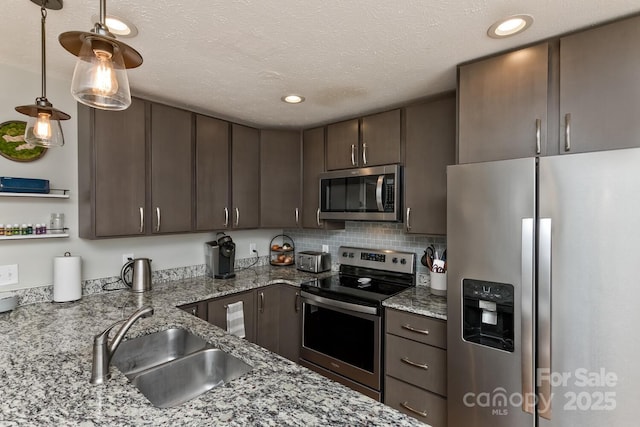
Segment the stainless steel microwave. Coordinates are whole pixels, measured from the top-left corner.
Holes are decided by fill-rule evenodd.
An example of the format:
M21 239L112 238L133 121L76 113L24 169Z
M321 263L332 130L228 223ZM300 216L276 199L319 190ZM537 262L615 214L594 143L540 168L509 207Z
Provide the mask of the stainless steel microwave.
M401 206L400 202L401 188L401 169L399 165L387 165L383 166L334 171L320 174L319 182L320 188L320 219L333 220L397 221L401 221Z

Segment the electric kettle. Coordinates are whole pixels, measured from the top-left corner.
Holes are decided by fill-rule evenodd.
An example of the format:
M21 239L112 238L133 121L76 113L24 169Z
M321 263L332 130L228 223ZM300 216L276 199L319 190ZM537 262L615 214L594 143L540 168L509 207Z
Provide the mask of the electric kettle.
M128 286L132 292L143 292L151 290L151 266L150 264L152 260L147 258L137 258L131 260L124 264L121 270L120 277L124 284ZM127 280L127 274L131 269L131 280Z

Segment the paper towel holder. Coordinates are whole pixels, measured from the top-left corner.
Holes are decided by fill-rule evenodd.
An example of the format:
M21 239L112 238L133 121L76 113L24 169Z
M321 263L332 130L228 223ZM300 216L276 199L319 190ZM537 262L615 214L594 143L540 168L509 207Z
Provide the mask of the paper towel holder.
M73 256L67 250L62 257L59 256L54 258L53 269L53 302L58 303L65 303L77 301L82 298L81 267L81 257L77 256Z

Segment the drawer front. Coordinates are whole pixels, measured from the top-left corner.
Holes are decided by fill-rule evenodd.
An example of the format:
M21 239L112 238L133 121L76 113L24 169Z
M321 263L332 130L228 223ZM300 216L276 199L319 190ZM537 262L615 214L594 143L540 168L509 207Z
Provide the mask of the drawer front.
M385 393L384 403L433 427L447 427L447 404L446 399L434 394L398 380L392 377L386 376Z
M446 349L446 322L441 320L431 318L411 313L404 312L392 309L386 309L386 332L431 345Z
M392 335L387 333L385 347L385 374L441 395L446 397L446 351L441 349Z

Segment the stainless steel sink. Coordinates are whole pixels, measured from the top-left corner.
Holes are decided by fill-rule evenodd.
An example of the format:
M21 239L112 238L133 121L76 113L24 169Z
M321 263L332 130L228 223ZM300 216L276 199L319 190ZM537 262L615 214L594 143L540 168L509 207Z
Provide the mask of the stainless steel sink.
M149 369L134 377L132 381L137 387L156 407L165 408L176 406L200 395L205 392L241 376L252 370L251 366L221 350L212 348L203 350L157 367Z
M174 360L203 349L212 347L205 340L181 328L172 328L122 342L113 355L112 363L131 380L135 376L142 371Z
M112 363L143 393L151 403L158 407L165 408L179 405L217 386L237 378L251 370L251 366L219 349L215 349L203 339L181 328L172 328L122 342L113 355Z

